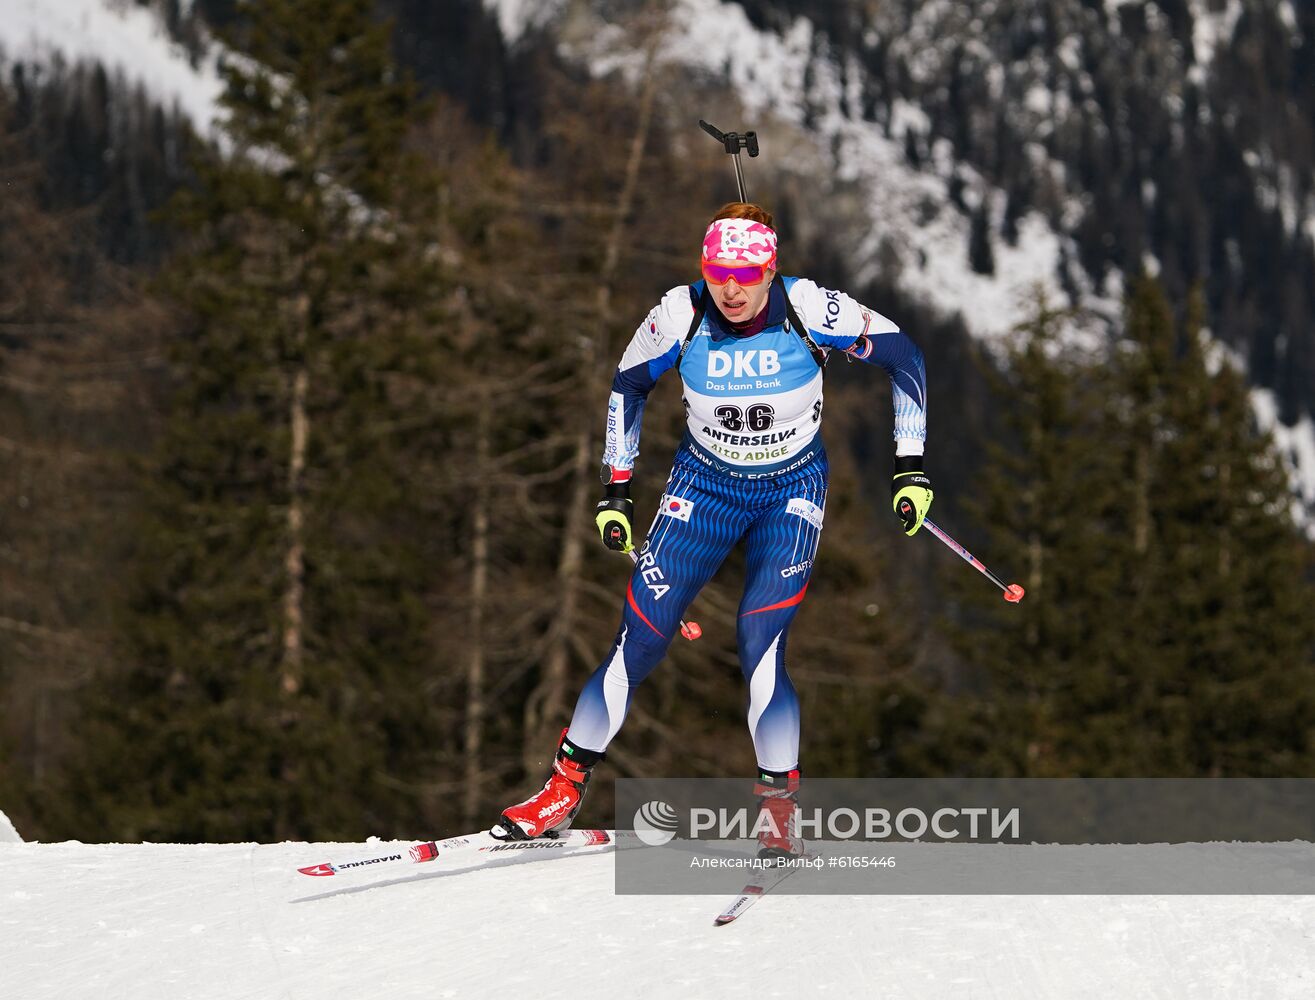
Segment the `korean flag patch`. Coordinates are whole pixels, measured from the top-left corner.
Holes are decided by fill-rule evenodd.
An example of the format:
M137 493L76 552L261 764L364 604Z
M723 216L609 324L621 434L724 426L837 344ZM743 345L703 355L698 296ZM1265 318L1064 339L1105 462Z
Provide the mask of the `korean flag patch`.
M660 507L660 515L672 517L685 522L690 522L694 502L692 501L664 494Z

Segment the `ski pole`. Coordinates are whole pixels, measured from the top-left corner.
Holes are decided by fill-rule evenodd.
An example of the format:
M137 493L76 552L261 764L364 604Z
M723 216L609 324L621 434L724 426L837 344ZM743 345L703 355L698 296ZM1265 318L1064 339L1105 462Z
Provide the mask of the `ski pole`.
M700 119L699 124L702 129L723 144L725 151L733 157L740 202L748 202L745 186L740 154L741 149L746 150L751 158L760 155L756 131L748 131L742 135L736 132L724 133L706 121Z
M680 621L680 630L683 637L690 641L694 641L701 637L702 633L701 627L698 623L693 621L687 622L682 619ZM638 556L633 548L629 553L632 563L638 565Z
M923 525L948 547L969 563L1003 591L1004 600L1016 604L1021 601L1025 594L1024 588L1018 584L1006 584L981 562L929 518L923 518ZM909 500L904 500L901 509L901 513L912 513L912 505Z

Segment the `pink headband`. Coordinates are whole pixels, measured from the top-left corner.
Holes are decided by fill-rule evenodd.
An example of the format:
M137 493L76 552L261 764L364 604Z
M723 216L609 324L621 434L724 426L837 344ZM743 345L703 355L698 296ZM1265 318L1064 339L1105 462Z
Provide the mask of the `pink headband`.
M774 230L761 223L739 218L729 218L713 221L708 228L702 247L702 260L707 261L721 260L775 266L777 253L777 236Z

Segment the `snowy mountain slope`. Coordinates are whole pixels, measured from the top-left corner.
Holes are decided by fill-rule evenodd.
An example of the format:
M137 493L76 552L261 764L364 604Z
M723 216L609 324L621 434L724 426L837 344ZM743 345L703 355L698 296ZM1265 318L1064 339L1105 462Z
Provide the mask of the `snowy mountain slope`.
M58 56L67 61L100 60L110 73L120 72L128 81L141 85L154 99L165 105L176 103L203 134L212 130L218 113L217 100L222 90L213 52L194 68L183 48L171 40L155 13L134 5L98 0L0 0L0 62L15 61L40 64Z
M872 279L880 267L896 273L901 287L947 313L962 312L972 332L991 341L1006 336L1019 319L1019 311L1039 287L1053 300L1068 298L1059 281L1060 254L1065 242L1034 212L1023 217L1018 246L996 245L996 275L974 273L968 258L970 219L946 203L946 188L956 171L965 182L964 196L971 209L985 201L991 214L1003 211L1005 195L955 158L950 142L933 141L930 160L919 170L907 163L903 135L908 128L926 136L930 128L923 110L902 100L893 102L890 129L857 115L859 69L816 57L825 44L808 19L799 16L782 36L755 28L740 5L726 0L679 0L672 13L662 58L712 76L727 75L776 168L813 171L813 186L823 190L835 182L854 184L862 191L869 238L852 256L860 263L853 280L860 285ZM567 50L601 76L616 70L634 74L641 64L626 47L623 28L604 24L588 43ZM1089 309L1112 318L1118 314L1122 278L1113 274L1108 288L1081 287L1083 302ZM505 23L512 9L505 0L489 0ZM811 146L815 162L800 164L800 142Z
M1075 297L1097 317L1117 318L1124 275L1109 267L1098 287L1074 261L1080 256L1073 233L1092 208L1065 183L1071 171L1050 157L1041 141L1026 143L1022 152L1051 190L1062 226L1035 207L1017 213L1014 241L998 236L1010 208L1010 195L963 159L950 141L937 135L927 108L886 87L884 100L871 104L871 72L850 49L840 50L807 16L790 14L779 33L756 26L742 4L719 0L673 0L664 58L731 84L769 150L790 148L790 170L854 190L867 224L856 250L856 286L879 274L946 313L961 313L971 331L990 342L1007 336L1023 306L1039 287L1055 301ZM1001 114L1021 133L1043 137L1063 126L1076 104L1091 99L1089 61L1099 55L1082 49L1076 27L1082 18L1103 18L1111 39L1119 35L1125 10L1145 7L1152 29L1161 15L1139 1L1108 0L1101 12L1055 4L1056 31L1068 32L1049 61L1028 56L1002 67L979 35L1013 17L1010 6L985 0L968 6L941 3L882 6L863 46L888 45L889 60L908 65L908 88L936 93L953 45L958 57L983 68L992 96L1003 98ZM220 85L213 52L195 68L152 11L118 0L0 0L0 60L99 59L164 102L175 102L206 132L214 127ZM1182 103L1181 80L1202 81L1233 38L1250 0L1190 0L1190 44L1157 40L1156 72L1167 104ZM1287 426L1278 420L1279 408L1260 390L1254 400L1258 420L1273 431L1293 472L1294 494L1311 538L1315 538L1315 423L1307 417ZM1273 150L1262 147L1246 157L1258 192L1281 212L1286 231L1315 233L1315 188L1297 183ZM577 23L566 51L602 74L618 68L634 74L639 64L624 29L604 16L582 31ZM579 3L484 0L510 44L568 11L579 21ZM991 273L976 271L969 254L977 215L994 261ZM1297 16L1291 4L1281 0L1274 15L1298 38ZM918 164L908 161L909 143L925 150ZM1146 184L1147 205L1156 203L1155 184ZM1140 261L1154 271L1159 263L1147 252ZM961 205L946 197L953 187Z
M613 856L571 858L407 881L327 895L324 882L295 874L294 867L342 852L331 845L66 845L0 845L0 996L36 1000L93 996L103 1000L182 1000L478 998L501 996L692 998L832 996L998 998L1293 998L1310 996L1315 983L1315 901L1307 897L768 896L735 925L714 929L711 920L724 901L714 896L616 896L612 890Z
M1030 56L1002 66L981 36L989 25L1001 36L1026 11L988 0L962 5L939 3L883 6L875 16L888 39L871 27L863 45L888 44L887 61L903 60L909 74L908 89L938 93L954 59L977 66L1015 133L1036 137L1021 150L1055 207L1050 214L1029 207L1014 220L1016 240L999 238L1011 196L961 157L952 142L936 135L927 109L885 89L888 104L871 105L869 90L877 89L852 49L837 47L804 14L779 14L779 32L754 24L745 9L773 7L725 0L675 0L660 58L731 86L778 168L811 178L810 188L827 195L855 187L866 224L854 253L854 284L860 287L879 274L946 314L960 313L971 333L991 344L1006 340L1038 291L1086 309L1088 319L1070 327L1069 338L1089 346L1121 315L1124 274L1111 265L1098 287L1077 261L1082 254L1074 235L1093 211L1092 198L1073 189L1067 165L1051 159L1042 140L1055 129L1076 127L1068 118L1076 100L1090 103L1095 85L1086 67L1096 58L1113 59L1114 42L1098 53L1083 50L1079 28L1098 15L1086 7L1051 5L1045 16L1063 40L1049 61ZM1194 0L1191 51L1174 41L1167 27L1148 40L1146 63L1172 119L1182 101L1183 80L1203 81L1217 52L1230 43L1241 14L1242 0L1220 5ZM1280 422L1274 393L1260 387L1253 398L1257 422L1272 433L1290 469L1295 515L1315 540L1315 424L1308 415L1289 425ZM601 77L615 71L634 79L643 63L628 32L605 11L582 31L578 3L561 51ZM1315 234L1315 192L1299 200L1283 167L1257 155L1252 169L1258 193L1280 207L1289 233L1305 225ZM485 0L511 44L568 8L560 3L529 6L518 0ZM971 255L975 215L994 265L987 273L975 268ZM1103 17L1111 39L1123 32L1119 9L1134 2L1106 1ZM1147 249L1137 264L1156 274L1161 264ZM1281 3L1279 21L1297 30L1291 6ZM1149 182L1142 193L1150 213L1158 193ZM1157 7L1136 2L1156 29ZM909 143L926 150L916 165L908 157Z

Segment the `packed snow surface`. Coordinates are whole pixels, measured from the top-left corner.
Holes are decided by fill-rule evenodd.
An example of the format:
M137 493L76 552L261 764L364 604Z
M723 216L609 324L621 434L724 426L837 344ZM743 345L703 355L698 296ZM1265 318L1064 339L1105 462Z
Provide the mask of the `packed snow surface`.
M612 855L570 857L445 875L407 871L407 878L314 879L296 873L297 867L343 856L342 845L88 845L0 844L0 997L28 1000L93 997L103 1000L183 1000L472 998L537 996L667 998L927 997L984 998L1307 998L1315 994L1315 899L1301 896L767 896L733 925L714 929L712 919L728 900L715 896L615 896Z
M0 812L0 843L21 843L22 839L7 816L2 812Z

